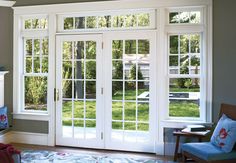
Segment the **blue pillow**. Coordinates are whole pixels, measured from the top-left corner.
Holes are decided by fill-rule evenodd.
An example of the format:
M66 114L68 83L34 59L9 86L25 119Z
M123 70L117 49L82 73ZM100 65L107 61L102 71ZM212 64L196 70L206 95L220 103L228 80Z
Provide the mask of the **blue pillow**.
M7 107L4 107L0 108L0 129L4 129L8 128L8 122L7 111Z
M218 122L216 127L211 138L211 143L215 145L221 149L223 151L227 153L231 152L233 148L236 141L236 121L233 120L229 118L228 118L224 113Z

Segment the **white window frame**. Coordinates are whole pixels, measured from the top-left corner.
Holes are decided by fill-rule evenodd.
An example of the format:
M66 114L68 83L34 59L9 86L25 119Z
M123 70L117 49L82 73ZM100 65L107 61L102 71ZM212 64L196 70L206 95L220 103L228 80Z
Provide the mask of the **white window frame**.
M156 14L155 29L157 32L157 70L152 71L151 73L156 73L157 77L157 81L156 85L163 84L156 90L157 98L156 96L157 104L157 117L156 122L158 126L156 130L157 136L155 140L156 146L156 153L160 154L164 153L163 133L165 127L183 127L184 125L193 123L198 124L207 123L212 121L212 42L212 0L185 0L181 1L177 0L149 0L148 2L145 0L117 0L119 1L93 2L66 4L49 5L17 7L13 7L14 11L14 72L13 91L14 89L13 98L13 117L17 119L21 119L42 120L49 121L48 145L55 145L55 101L50 102L50 107L47 115L33 114L26 114L21 112L19 108L20 101L22 98L21 94L20 79L22 66L20 62L22 59L22 54L23 49L22 44L21 27L22 25L20 21L22 16L27 15L48 15L48 29L47 33L49 37L49 69L52 74L55 74L55 64L54 62L56 53L55 52L55 36L59 34L78 34L79 31L75 31L68 33L63 32L58 28L57 23L60 24L58 17L61 15L66 15L82 13L97 13L100 11L104 11L108 13L110 11L147 9L155 9L157 13ZM203 67L207 71L205 75L205 102L206 110L202 120L198 121L192 121L181 119L169 119L167 110L168 98L167 83L168 75L167 77L168 69L167 54L168 32L173 33L191 31L200 32L204 31L203 46L203 53L206 58ZM168 24L169 16L166 11L170 9L182 8L186 9L193 8L202 8L203 18L201 18L202 24L177 24L179 25ZM53 75L48 75L53 77L49 79L51 88L54 88L55 84L55 80ZM98 31L83 31L87 34L92 33L98 33ZM48 93L51 98L54 98L53 90ZM25 36L26 36L28 32L24 30ZM42 31L38 33L44 35Z

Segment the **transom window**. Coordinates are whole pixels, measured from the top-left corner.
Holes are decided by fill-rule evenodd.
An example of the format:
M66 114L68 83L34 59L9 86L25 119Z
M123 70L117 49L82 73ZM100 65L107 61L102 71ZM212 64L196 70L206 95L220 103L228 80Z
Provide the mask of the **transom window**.
M37 18L33 17L35 18L24 18L23 21L23 29L28 30L34 30L47 29L48 27L48 19L45 17L41 18Z
M61 29L66 31L71 30L89 30L100 29L98 30L105 29L116 29L137 28L153 28L155 25L152 18L155 16L155 11L150 10L152 11L142 11L136 12L138 11L130 12L125 11L123 12L115 12L110 14L108 13L101 13L93 15L85 16L81 15L69 16L61 16L63 23L62 22L63 28Z
M173 11L169 12L169 23L172 24L197 24L201 23L201 12L199 11Z

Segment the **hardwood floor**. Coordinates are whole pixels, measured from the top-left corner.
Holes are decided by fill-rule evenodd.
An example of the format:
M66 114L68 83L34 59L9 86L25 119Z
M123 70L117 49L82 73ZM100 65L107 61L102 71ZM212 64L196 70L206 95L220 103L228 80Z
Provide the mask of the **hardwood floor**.
M83 154L100 155L98 156L105 155L120 156L141 158L145 158L156 159L166 161L172 161L173 159L173 157L165 156L158 156L154 154L146 153L131 152L121 151L106 150L100 149L95 149L79 148L67 147L57 146L53 147L36 145L20 144L16 143L12 143L13 146L17 149L21 151L24 150L46 150L59 152L68 153L76 153Z

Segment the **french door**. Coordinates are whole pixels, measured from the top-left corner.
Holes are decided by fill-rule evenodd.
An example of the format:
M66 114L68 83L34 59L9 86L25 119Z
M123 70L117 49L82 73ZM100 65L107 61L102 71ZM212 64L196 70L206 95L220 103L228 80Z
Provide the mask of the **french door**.
M155 90L155 84L156 80L155 73L150 73L152 69L155 70L155 36L156 32L147 32L139 31L137 32L110 32L102 34L57 36L57 86L60 96L57 106L56 118L57 122L56 135L56 144L60 145L82 147L111 149L150 152L155 152L155 134L157 124L156 116Z

